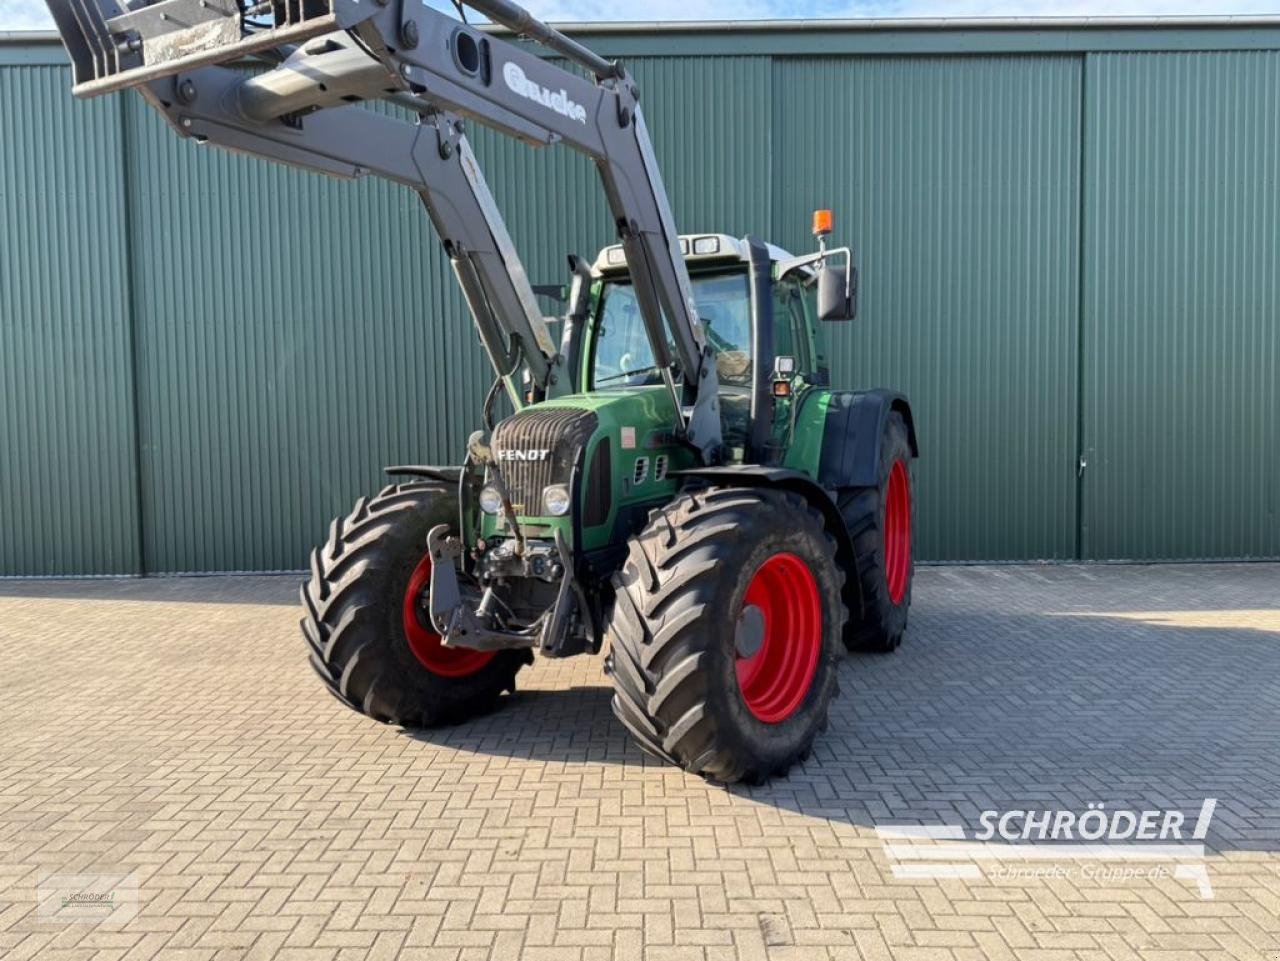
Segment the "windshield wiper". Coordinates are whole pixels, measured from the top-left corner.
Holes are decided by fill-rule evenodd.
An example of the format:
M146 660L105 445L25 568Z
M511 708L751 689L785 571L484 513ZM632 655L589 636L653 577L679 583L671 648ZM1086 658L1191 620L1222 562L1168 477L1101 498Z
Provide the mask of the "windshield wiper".
M625 371L605 377L595 379L595 385L633 376L652 371L657 371L661 368L657 365L649 365L647 366L633 370Z

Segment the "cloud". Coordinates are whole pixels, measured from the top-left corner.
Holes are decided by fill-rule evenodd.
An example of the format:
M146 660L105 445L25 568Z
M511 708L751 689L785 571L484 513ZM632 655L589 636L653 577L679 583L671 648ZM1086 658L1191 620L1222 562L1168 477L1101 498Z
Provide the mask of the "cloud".
M53 22L44 3L39 0L0 0L0 30L26 31L31 30L53 30Z
M1280 13L1280 0L1125 0L808 0L798 3L775 0L652 0L639 7L606 0L526 0L525 5L539 18L551 21L597 21L642 20L646 21L898 17L1193 15L1257 14ZM0 0L0 30L52 30L52 24L42 0ZM449 9L448 0L428 0L432 6Z

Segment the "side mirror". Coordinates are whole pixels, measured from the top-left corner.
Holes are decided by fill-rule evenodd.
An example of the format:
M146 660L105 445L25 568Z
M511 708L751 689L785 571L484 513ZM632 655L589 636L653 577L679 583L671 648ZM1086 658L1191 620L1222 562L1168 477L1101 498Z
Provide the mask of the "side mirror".
M857 296L857 273L847 259L843 269L835 268L828 262L824 262L819 269L817 280L817 306L819 319L823 321L839 321L852 320L856 316Z

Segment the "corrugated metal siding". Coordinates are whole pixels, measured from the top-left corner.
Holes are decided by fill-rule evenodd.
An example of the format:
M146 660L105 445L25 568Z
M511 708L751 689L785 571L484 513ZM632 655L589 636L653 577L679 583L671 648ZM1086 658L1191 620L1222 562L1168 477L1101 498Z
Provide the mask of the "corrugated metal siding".
M0 574L136 573L140 565L129 342L129 321L118 101L71 104L65 67L13 65L0 72Z
M1084 474L1082 529L1085 558L1275 557L1280 554L1280 421L1280 270L1280 52L1090 56L1087 61L1084 364L1084 443L1089 464Z
M614 241L614 232L595 166L583 156L561 145L534 150L472 122L467 129L485 176L532 281L537 285L567 282L566 254L572 253L592 258L600 246ZM551 314L559 307L544 301L543 310ZM556 61L559 66L568 67L564 61Z
M383 465L452 459L465 440L469 417L486 387L482 355L449 269L415 194L382 182L338 182L200 146L176 137L139 98L132 97L127 117L137 281L139 391L147 570L297 569L333 514L347 509L357 495L378 489Z
M722 57L715 60L654 57L627 62L641 90L641 104L679 228L684 231L721 230L738 235L754 232L768 235L770 206L770 59L761 57ZM565 253L574 252L593 258L600 248L617 240L594 164L565 147L531 150L472 124L478 158L534 282L557 283L566 280Z
M131 98L127 118L138 286L140 407L147 570L296 569L333 515L379 484L383 464L458 461L491 374L439 243L414 193L379 182L343 183L196 146L175 137L140 99ZM594 166L564 147L533 151L472 124L477 152L534 282L563 282L566 252L593 253L614 237ZM720 157L741 134L732 119L745 111L679 111L674 104L683 92L709 83L709 66L662 59L635 65L649 100L666 97L653 126L657 150L674 161L683 145L703 136L720 143ZM693 161L671 165L671 188L704 223L745 222L750 197L767 212L767 150L713 191L698 191ZM725 66L742 80L739 108L767 91L768 62L747 60Z
M854 244L862 282L859 320L827 327L836 384L901 388L911 398L923 452L917 469L918 551L933 560L1071 558L1075 548L1075 476L1079 111L1080 60L1071 57L974 58L778 60L774 94L777 240L797 251L810 250L809 213L818 206L835 208L837 239Z
M771 202L773 194L773 117L770 108L771 60L758 57L676 58L641 59L627 62L640 85L643 107L679 230L683 232L720 231L740 237L752 232L767 239L771 234Z
M1074 558L1159 557L1280 555L1277 362L1278 53L1090 55L1052 55L1052 36L1036 56L885 56L811 55L825 35L765 38L709 56L697 37L599 37L601 53L662 52L630 57L680 227L756 233L803 252L812 208L835 207L838 238L855 244L864 281L860 320L829 328L838 382L899 387L911 395L920 425L919 554L930 559ZM451 273L413 193L376 182L341 183L180 142L136 96L80 103L69 98L66 67L0 49L0 227L9 243L0 244L0 452L0 574L297 568L331 516L380 484L384 463L457 459L490 376ZM564 252L592 254L614 236L593 165L563 147L533 152L473 126L475 147L535 283L564 280ZM984 39L954 30L925 37L923 49L963 53ZM1114 49L1124 33L1061 34L1071 49ZM1144 32L1142 45L1192 45L1188 32ZM1091 460L1081 488L1074 465L1082 444ZM1209 48L1225 34L1197 33Z

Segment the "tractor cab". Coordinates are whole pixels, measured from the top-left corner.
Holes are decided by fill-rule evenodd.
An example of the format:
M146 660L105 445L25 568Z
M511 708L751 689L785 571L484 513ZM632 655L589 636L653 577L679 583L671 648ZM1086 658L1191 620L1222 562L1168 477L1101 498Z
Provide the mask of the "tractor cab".
M819 270L806 258L797 258L777 246L720 234L681 235L679 242L688 272L699 325L716 358L723 438L728 462L777 460L787 437L778 416L805 387L827 384L829 373L817 312ZM591 269L594 296L579 357L579 381L584 392L621 391L663 384L662 371L655 363L637 297L631 284L622 245L612 245L601 250ZM764 449L752 450L752 399L757 410L768 409L772 422L758 432ZM768 394L763 405L756 391Z

